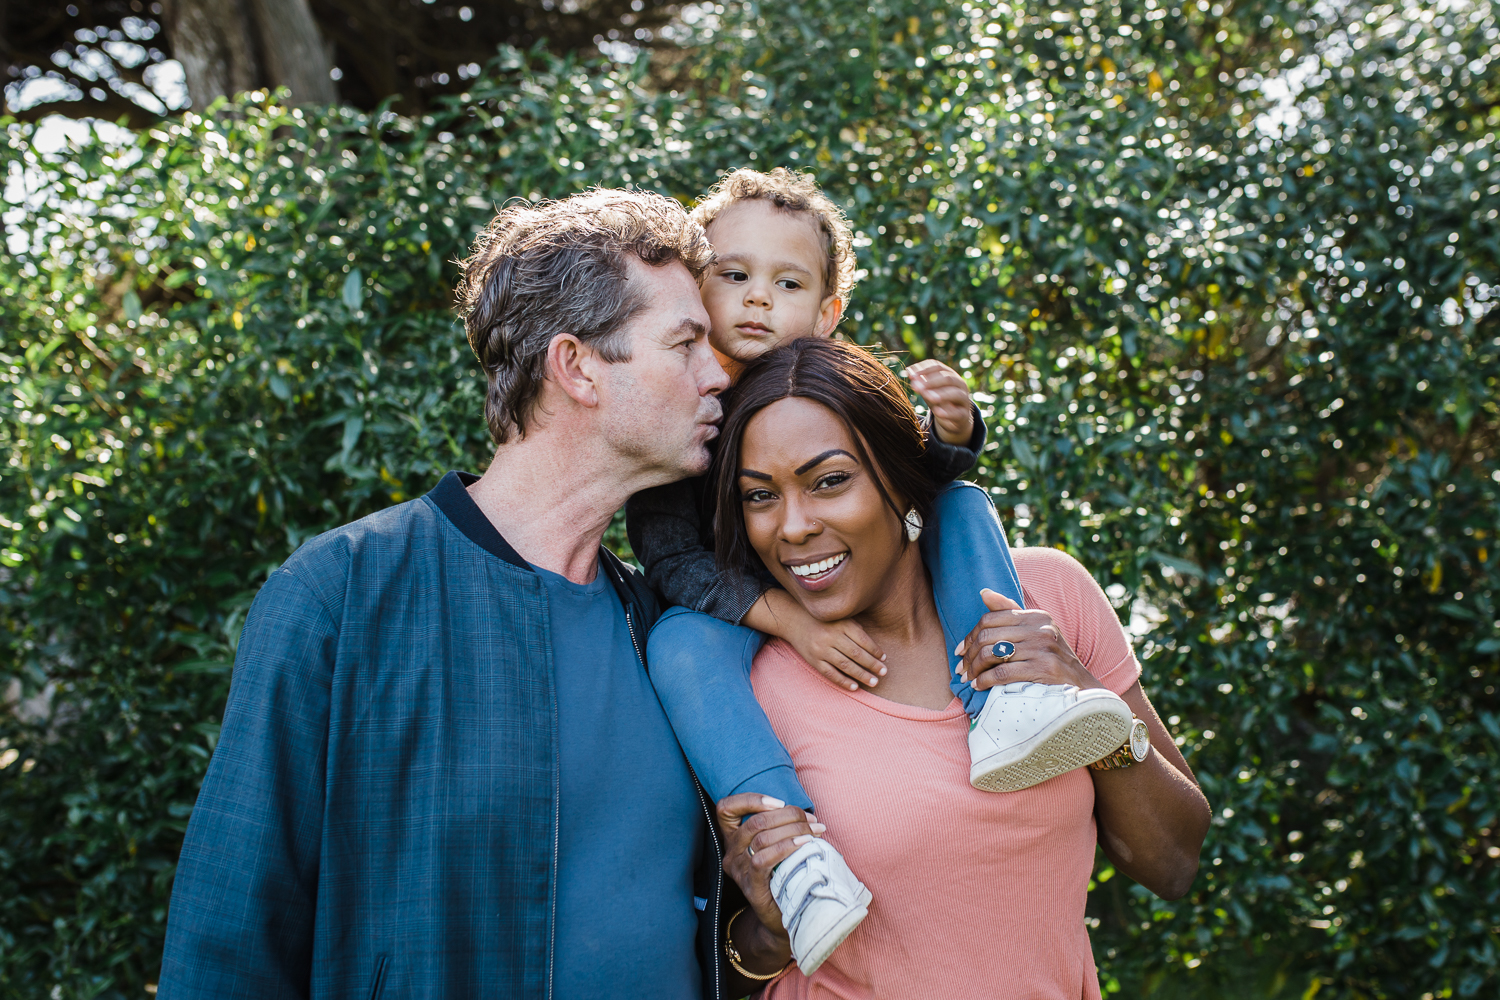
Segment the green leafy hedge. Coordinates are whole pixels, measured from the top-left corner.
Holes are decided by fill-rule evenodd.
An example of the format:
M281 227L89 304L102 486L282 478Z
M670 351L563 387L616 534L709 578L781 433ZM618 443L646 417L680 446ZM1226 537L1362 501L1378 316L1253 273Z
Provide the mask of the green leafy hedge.
M0 365L8 417L0 427L0 676L10 708L0 725L0 995L138 996L157 974L175 856L217 730L240 620L264 576L309 535L427 490L447 468L485 465L481 384L450 310L455 261L498 202L631 182L690 200L726 168L746 163L810 167L855 219L862 279L843 330L852 338L949 360L971 377L997 431L980 471L1019 542L1064 546L1094 570L1137 632L1149 692L1180 735L1216 812L1194 893L1165 904L1102 868L1089 901L1096 953L1107 990L1148 991L1166 980L1216 992L1248 964L1307 996L1477 996L1494 992L1500 951L1495 575L1498 328L1495 18L1489 5L1243 4L840 4L827 0L711 13L702 47L660 71L504 51L464 97L421 119L289 108L260 93L139 135L99 124L58 144L56 131L5 122ZM1303 88L1285 101L1269 78Z

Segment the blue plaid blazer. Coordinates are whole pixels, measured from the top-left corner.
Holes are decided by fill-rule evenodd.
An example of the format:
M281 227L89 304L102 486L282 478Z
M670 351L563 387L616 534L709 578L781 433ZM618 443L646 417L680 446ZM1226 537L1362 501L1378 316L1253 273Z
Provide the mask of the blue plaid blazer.
M306 997L327 998L550 997L558 825L559 754L548 601L544 585L470 500L464 487L473 477L450 472L429 495L319 536L301 547L261 588L243 627L220 738L189 824L175 879L158 1000ZM698 945L705 997L724 997L724 963L718 948L725 885L711 807L700 788L705 810L703 862L693 881L702 915ZM605 551L601 563L619 592L640 651L658 608L640 577Z

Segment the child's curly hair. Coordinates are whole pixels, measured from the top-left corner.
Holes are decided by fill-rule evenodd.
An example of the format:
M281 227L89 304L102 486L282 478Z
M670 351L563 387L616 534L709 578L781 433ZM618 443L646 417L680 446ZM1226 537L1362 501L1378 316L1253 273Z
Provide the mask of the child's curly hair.
M805 212L811 215L819 231L825 254L823 270L824 295L838 295L846 308L855 283L855 262L852 231L844 212L820 188L810 173L801 173L777 166L768 173L748 168L739 168L724 175L691 210L690 217L706 231L723 211L737 201L768 200L777 208L789 212Z

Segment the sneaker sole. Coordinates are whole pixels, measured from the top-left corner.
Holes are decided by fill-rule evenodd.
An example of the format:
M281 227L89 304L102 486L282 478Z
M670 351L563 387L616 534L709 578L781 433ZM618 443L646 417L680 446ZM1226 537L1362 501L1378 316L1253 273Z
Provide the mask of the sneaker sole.
M863 888L856 905L838 921L819 939L806 957L797 963L804 976L811 976L826 960L833 952L859 925L868 914L868 906L873 898L868 888Z
M1005 792L1022 790L1096 761L1120 748L1129 735L1132 721L1128 706L1121 715L1122 703L1107 702L1077 705L1027 744L1004 753L1009 760L996 761L997 755L975 764L971 770L971 783L977 790Z

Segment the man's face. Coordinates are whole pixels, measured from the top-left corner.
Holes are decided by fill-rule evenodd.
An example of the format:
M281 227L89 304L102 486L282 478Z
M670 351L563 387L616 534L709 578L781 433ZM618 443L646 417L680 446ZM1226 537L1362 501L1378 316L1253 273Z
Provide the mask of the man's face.
M810 213L780 210L767 200L757 199L733 203L713 221L707 232L716 256L703 282L700 294L711 319L711 344L727 365L746 362L783 343L802 337L831 335L843 304L824 289L822 277L825 256L820 235Z
M709 442L717 437L722 411L717 394L728 386L728 379L708 343L708 317L691 273L679 262L653 267L632 259L632 288L645 303L623 332L629 337L631 360L610 365L600 386L602 431L618 453L640 464L636 471L661 484L705 473L710 463Z

